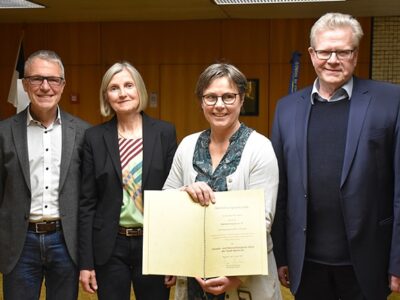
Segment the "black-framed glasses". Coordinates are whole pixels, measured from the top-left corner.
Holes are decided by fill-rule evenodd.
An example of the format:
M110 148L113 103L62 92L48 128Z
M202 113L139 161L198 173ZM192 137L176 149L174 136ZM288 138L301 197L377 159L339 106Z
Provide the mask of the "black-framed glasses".
M49 85L52 86L59 86L64 82L64 78L60 77L52 76L27 76L23 78L27 80L28 80L29 83L34 86L41 86L43 83L45 79Z
M236 97L240 94L236 93L224 93L224 94L220 96L213 94L206 94L202 96L202 99L205 104L209 106L213 106L217 103L219 98L221 98L222 102L226 105L232 105L236 101Z
M347 60L352 58L353 54L356 50L356 49L336 50L337 51L323 50L319 50L313 49L316 54L317 58L321 60L329 60L334 52L338 60Z

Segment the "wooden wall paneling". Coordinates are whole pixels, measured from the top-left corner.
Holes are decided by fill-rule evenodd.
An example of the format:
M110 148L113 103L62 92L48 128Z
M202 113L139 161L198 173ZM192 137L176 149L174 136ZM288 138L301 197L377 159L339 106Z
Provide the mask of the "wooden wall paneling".
M99 91L103 73L100 66L85 66L65 65L66 79L66 84L60 104L61 107L72 114L81 118L94 125L102 122L103 120L100 113ZM72 95L77 95L80 102L74 103L70 101Z
M99 23L49 23L47 26L47 42L48 48L55 51L61 58L64 64L84 65L97 65L101 63L100 56L100 27Z
M302 63L300 66L299 76L298 83L298 90L310 85L315 81L316 77L315 69L311 63ZM288 90L286 91L289 91L289 77L286 81ZM290 66L290 72L291 70L291 64Z
M165 64L210 64L215 62L220 59L221 51L221 21L215 20L209 20L205 21L175 21L163 22L162 25L159 29L159 47L160 63Z
M269 68L268 64L240 64L236 66L245 74L248 79L259 79L259 112L258 116L240 116L240 120L250 127L267 136L268 134L269 115L268 110L269 110L268 99Z
M175 124L177 131L177 136L179 141L184 137L189 134L203 130L209 127L207 122L206 122L199 103L194 93L196 83L200 74L205 69L206 65L162 65L160 69L160 118L164 120L169 121Z
M0 93L1 97L0 106L0 120L6 119L7 118L15 114L16 113L16 109L12 104L8 103L8 96L10 87L11 79L11 75L13 71L13 66L4 66L0 65Z
M0 44L0 66L5 66L14 65L16 61L16 56L19 44L19 41L23 34L23 30L21 24L1 24L0 29L0 34L2 41Z
M26 59L34 52L38 50L46 49L53 50L48 48L47 39L48 39L47 34L47 28L48 24L35 23L33 24L24 24L23 27L24 36L23 41L24 50L25 58Z
M301 53L303 57L308 56L309 38L309 34L311 27L315 21L315 19L274 19L270 21L270 63L288 63L290 60L294 51L297 51Z
M355 75L361 78L366 79L370 79L370 65L369 63L365 63L359 62L355 70Z
M158 119L160 118L160 98L159 67L158 65L137 65L135 66L141 75L145 83L147 92L149 97L148 105L145 111L148 115ZM156 97L158 103L152 103L151 100L152 97ZM153 105L156 104L156 106Z
M269 96L269 111L268 109L269 114L268 131L270 136L272 131L272 127L276 105L277 101L282 97L288 94L289 83L290 73L290 65L284 64L286 65L280 64L270 64L269 67L270 72L269 77L269 88L268 92Z
M288 95L289 91L290 80L291 72L291 66L288 62L284 64L270 64L269 84L269 124L268 131L271 135L272 125L273 121L276 107L276 103L284 96ZM300 65L298 85L298 90L312 84L316 77L314 69L312 64L306 63L301 63Z
M180 63L184 64L203 63L210 63L219 58L220 52L220 21L159 21L155 22L104 23L101 24L102 40L102 60L104 64L111 64L122 59L130 61L133 64L169 64Z
M15 66L19 44L19 41L23 33L21 24L1 24L0 29L0 35L2 38L2 43L0 43L0 81L0 119L4 119L14 114L15 113L15 109L12 105L7 102L13 73Z
M225 59L229 62L235 64L258 63L268 63L269 55L269 20L228 20L222 22L221 46L222 50L221 58Z
M364 33L364 35L362 39L360 44L360 48L358 56L358 64L362 63L363 64L370 64L371 60L371 41L372 37L371 34L372 22L372 18L370 17L366 17L362 18L357 18L361 25ZM368 76L364 78L369 78L369 73L368 71Z
M160 29L162 22L112 22L110 23L101 23L101 37L102 63L106 65L111 65L117 61L126 60L133 64L158 64L163 53L161 52L160 41Z

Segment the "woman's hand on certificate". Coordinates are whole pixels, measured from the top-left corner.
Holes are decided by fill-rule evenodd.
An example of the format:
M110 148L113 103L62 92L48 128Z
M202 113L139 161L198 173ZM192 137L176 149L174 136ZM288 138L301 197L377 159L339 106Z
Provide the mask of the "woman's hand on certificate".
M203 206L207 206L211 203L215 203L215 198L214 193L211 188L207 183L203 182L196 182L184 187L183 190L187 192L191 197L194 202L198 202L199 204Z
M196 279L202 288L204 292L210 293L214 295L218 295L232 289L235 289L242 283L238 276L233 276L220 276L222 277L209 278L211 279L196 278Z

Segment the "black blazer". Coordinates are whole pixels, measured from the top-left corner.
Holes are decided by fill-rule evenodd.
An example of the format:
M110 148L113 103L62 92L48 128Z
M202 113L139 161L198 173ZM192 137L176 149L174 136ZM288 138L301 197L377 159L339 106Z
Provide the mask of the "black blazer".
M93 270L95 265L101 265L107 262L113 250L117 235L123 195L122 173L120 159L118 141L117 120L115 116L110 121L94 127L87 131L85 137L82 171L82 186L79 213L79 264L81 270ZM177 145L175 128L172 124L151 118L142 112L143 120L143 149L142 190L161 190L169 172Z
M354 78L353 93L351 98L344 160L342 170L340 190L340 199L350 254L357 279L364 294L369 299L385 299L388 292L388 273L400 276L400 86L373 81ZM277 106L271 140L277 156L280 172L280 178L276 214L272 230L274 251L278 266L288 265L292 292L296 293L300 283L306 247L307 222L308 173L307 166L307 130L311 108L310 87L282 99Z

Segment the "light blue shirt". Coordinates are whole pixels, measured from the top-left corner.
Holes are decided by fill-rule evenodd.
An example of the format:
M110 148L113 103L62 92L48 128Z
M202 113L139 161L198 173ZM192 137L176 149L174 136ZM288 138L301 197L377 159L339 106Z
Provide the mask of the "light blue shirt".
M353 85L353 77L351 77L351 79L345 83L342 87L335 91L335 92L329 100L321 96L319 92L320 85L318 77L314 82L313 87L311 94L311 104L314 104L314 100L322 101L322 102L326 101L333 102L342 100L346 99L350 100L352 95Z

